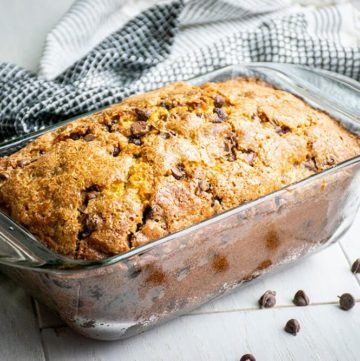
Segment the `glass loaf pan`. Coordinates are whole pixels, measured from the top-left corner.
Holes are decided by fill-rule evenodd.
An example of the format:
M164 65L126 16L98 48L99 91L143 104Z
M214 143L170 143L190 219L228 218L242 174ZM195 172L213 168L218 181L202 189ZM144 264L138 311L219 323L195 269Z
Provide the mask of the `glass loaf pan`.
M4 214L0 212L0 269L14 279L32 295L55 311L71 327L82 334L95 339L112 340L129 337L167 320L188 312L214 298L250 281L268 271L296 260L337 240L350 226L360 203L359 171L360 155L302 181L213 217L193 226L117 256L100 261L73 260L55 254L40 244L34 237ZM192 80L195 85L210 81L218 81L245 75L263 79L279 88L287 90L301 97L310 104L327 112L340 121L352 132L360 134L359 111L360 89L358 83L342 76L299 66L267 63L253 63L224 68ZM59 127L62 123L4 145L0 149L0 155L10 154L41 134Z

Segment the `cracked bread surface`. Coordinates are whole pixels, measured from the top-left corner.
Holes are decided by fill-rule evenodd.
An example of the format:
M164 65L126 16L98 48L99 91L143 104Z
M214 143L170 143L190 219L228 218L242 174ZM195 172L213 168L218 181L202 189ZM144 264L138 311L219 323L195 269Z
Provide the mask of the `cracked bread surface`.
M129 98L100 112L75 121L40 137L16 153L0 160L0 207L55 252L75 258L86 259L101 259L117 254L185 228L209 217L279 189L360 154L359 139L326 114L309 106L302 100L287 92L275 89L259 80L243 78L238 78L220 83L208 83L201 86L194 86L183 83L175 83L155 91Z

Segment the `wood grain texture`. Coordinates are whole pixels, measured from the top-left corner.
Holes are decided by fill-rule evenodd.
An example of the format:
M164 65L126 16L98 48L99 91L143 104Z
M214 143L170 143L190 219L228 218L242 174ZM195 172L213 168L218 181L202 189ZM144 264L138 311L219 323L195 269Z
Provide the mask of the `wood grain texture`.
M9 279L0 273L0 361L24 360L31 361L40 361L45 360L41 343L40 333L31 302L31 298L25 294L25 292Z

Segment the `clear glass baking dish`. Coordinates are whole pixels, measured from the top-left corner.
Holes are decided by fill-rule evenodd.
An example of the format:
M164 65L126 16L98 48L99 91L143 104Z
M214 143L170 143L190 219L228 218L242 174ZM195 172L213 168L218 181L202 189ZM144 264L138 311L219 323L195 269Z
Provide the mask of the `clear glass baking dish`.
M23 228L7 217L4 213L0 213L0 269L14 279L36 298L54 310L71 327L86 336L97 339L112 340L124 338L140 333L153 326L188 312L210 300L246 283L267 272L294 261L338 240L351 224L360 203L360 155L311 177L253 201L249 202L183 230L114 257L99 261L74 260L57 255L47 249ZM293 65L265 63L253 63L224 68L192 80L194 84L223 80L239 76L254 76L297 95L316 107L326 111L341 122L352 132L360 135L360 88L358 83L347 78L327 72ZM60 127L61 123L0 146L0 156L10 154L41 134Z

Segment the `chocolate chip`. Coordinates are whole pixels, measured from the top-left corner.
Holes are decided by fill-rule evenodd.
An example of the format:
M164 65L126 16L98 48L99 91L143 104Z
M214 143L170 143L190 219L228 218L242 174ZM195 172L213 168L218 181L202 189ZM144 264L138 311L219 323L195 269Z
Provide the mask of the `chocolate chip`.
M179 180L186 175L185 169L183 165L177 165L177 166L172 168L171 170L172 174L175 179Z
M224 98L220 95L216 94L218 95L215 95L214 100L214 106L217 108L221 108L225 103L225 102Z
M237 143L237 138L235 133L231 133L225 137L225 151L230 152L236 147Z
M235 151L237 144L237 138L235 133L230 133L229 135L225 137L224 146L225 151L229 154L227 154L227 158L229 161L233 161L236 160L236 155Z
M303 163L304 167L310 170L311 171L315 172L317 171L317 167L315 157L310 157L312 158L309 158Z
M114 114L111 118L111 123L114 124L118 123L118 122L120 119L120 114Z
M222 202L222 199L220 197L216 196L214 196L211 203L211 207L214 207L215 205L220 206Z
M88 134L84 136L84 140L87 142L93 141L96 137L94 137L96 136L92 134Z
M132 124L130 129L131 133L134 137L138 137L138 138L148 133L149 131L149 127L146 121L137 121Z
M78 234L78 238L81 240L86 238L90 236L91 232L89 230L85 229L83 230Z
M147 121L150 117L152 112L148 109L144 108L145 109L136 109L137 119L140 121Z
M247 354L243 355L240 359L240 361L256 361L255 357L251 354Z
M120 147L116 146L113 148L112 156L113 155L115 157L117 157L120 153Z
M130 143L134 144L138 146L140 146L142 143L140 139L135 137L130 137L128 141Z
M98 196L98 192L92 191L94 192L90 192L86 194L86 202L88 202L90 200L94 199Z
M23 160L18 160L16 164L17 164L18 167L23 168L27 165L31 163L31 161L29 160L25 160L25 159Z
M339 297L339 305L341 309L347 311L354 307L355 303L355 299L354 298L351 294L347 293L345 293L340 296Z
M335 162L336 162L334 157L333 156L329 156L324 163L326 163L323 165L331 166L335 164Z
M107 123L105 123L103 124L107 131L110 133L112 132L112 125Z
M0 181L4 181L8 179L9 179L9 174L5 173L0 173Z
M101 191L101 187L99 185L95 184L92 185L86 189L86 192L93 192L91 191L99 192Z
M360 273L360 258L359 258L355 260L351 268L351 272L355 274L356 273Z
M260 120L260 122L263 123L268 122L270 121L266 113L261 110L258 110L257 115L257 117L255 114L255 118L261 119Z
M276 302L276 293L275 291L267 290L260 298L258 302L261 309L262 308L271 308L275 306Z
M147 205L144 210L143 212L142 219L142 224L145 224L147 220L152 218L153 216L153 212L154 214L153 210L151 206Z
M279 125L275 124L273 125L276 132L277 133L280 135L286 134L290 132L291 130L288 126L284 125Z
M309 298L303 290L298 290L295 295L293 301L293 303L297 306L305 306L309 305L310 301Z
M214 122L222 122L226 120L228 116L227 115L225 111L221 108L214 108L213 112L217 115L217 121Z
M161 102L160 105L162 107L168 110L170 110L172 107L172 105L165 102Z
M286 324L284 329L285 329L286 332L291 334L295 336L297 335L297 334L300 330L300 326L299 322L295 319L290 319Z
M76 133L71 133L69 137L73 140L78 140L82 137L81 136L78 132L74 132Z

